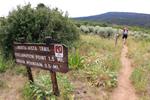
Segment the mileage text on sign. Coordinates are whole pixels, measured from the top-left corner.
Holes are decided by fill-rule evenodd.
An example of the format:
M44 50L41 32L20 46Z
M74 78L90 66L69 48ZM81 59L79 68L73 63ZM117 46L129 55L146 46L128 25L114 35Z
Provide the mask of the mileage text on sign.
M16 59L16 63L25 65L31 67L36 67L48 70L50 70L66 73L68 70L68 51L66 47L64 45L60 44L53 44L49 45L43 44L27 43L14 43L14 55ZM56 52L55 47L59 47L61 50L61 52ZM58 56L59 55L61 56Z

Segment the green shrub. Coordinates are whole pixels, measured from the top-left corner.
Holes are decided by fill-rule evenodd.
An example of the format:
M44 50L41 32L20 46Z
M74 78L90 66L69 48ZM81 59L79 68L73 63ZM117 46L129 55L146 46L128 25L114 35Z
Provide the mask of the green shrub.
M28 42L36 42L36 43L40 42L44 42L45 38L45 36L50 36L54 38L58 41L67 45L72 44L72 42L78 39L79 37L78 31L76 27L72 21L70 20L69 20L68 16L63 16L63 12L59 11L57 8L53 9L51 9L43 4L43 6L38 5L36 8L31 8L31 6L29 3L28 5L22 6L18 6L17 9L14 10L10 12L8 16L2 19L1 24L2 25L0 28L1 33L3 33L3 38L0 38L1 42L2 42L2 46L4 57L7 58L12 55L13 48L12 45L14 41L21 42L23 41Z

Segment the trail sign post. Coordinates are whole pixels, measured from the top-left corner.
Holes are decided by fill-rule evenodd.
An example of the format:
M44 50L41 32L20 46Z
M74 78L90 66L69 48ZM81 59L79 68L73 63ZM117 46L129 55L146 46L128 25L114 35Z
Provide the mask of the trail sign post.
M116 48L117 44L119 34L119 30L117 30L117 32L115 34L115 46Z
M31 67L40 68L45 70L49 70L51 74L52 83L53 91L55 95L59 95L58 84L57 86L56 72L60 72L64 73L68 72L68 51L67 47L61 44L56 44L52 43L50 44L42 43L44 44L34 43L14 43L13 48L14 46L14 54L16 63L21 64L26 66L28 74L29 80L33 82L33 79L31 71Z

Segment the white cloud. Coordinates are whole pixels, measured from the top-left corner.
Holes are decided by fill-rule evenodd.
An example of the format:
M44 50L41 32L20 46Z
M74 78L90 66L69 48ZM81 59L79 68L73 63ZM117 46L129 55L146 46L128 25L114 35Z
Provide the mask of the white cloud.
M114 11L133 12L146 13L150 14L150 10L149 12L150 7L149 4L150 4L150 0L0 0L0 16L7 15L9 11L10 11L14 8L16 8L16 5L24 5L26 3L30 2L34 7L39 3L43 3L48 6L53 7L57 7L65 12L66 11L68 11L70 16L72 17L83 16L93 15L107 12Z

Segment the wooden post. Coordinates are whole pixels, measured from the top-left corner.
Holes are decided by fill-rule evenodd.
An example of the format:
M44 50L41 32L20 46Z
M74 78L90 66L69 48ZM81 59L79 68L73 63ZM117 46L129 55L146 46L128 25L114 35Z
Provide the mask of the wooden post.
M56 72L52 71L50 71L52 84L53 91L54 95L59 96L60 94L58 87L56 75Z
M117 43L119 31L118 29L117 32L115 34L115 48L117 45Z
M52 86L53 92L55 96L59 96L60 94L58 87L56 75L56 74L57 73L52 70L50 70L51 79L52 83ZM58 42L54 40L53 37L48 36L46 37L45 38L45 42L48 46L49 45L52 43L56 43Z
M117 32L115 35L115 48L117 44Z
M34 82L31 70L32 69L28 66L26 66L27 71L28 75L28 78L31 84L32 83Z

